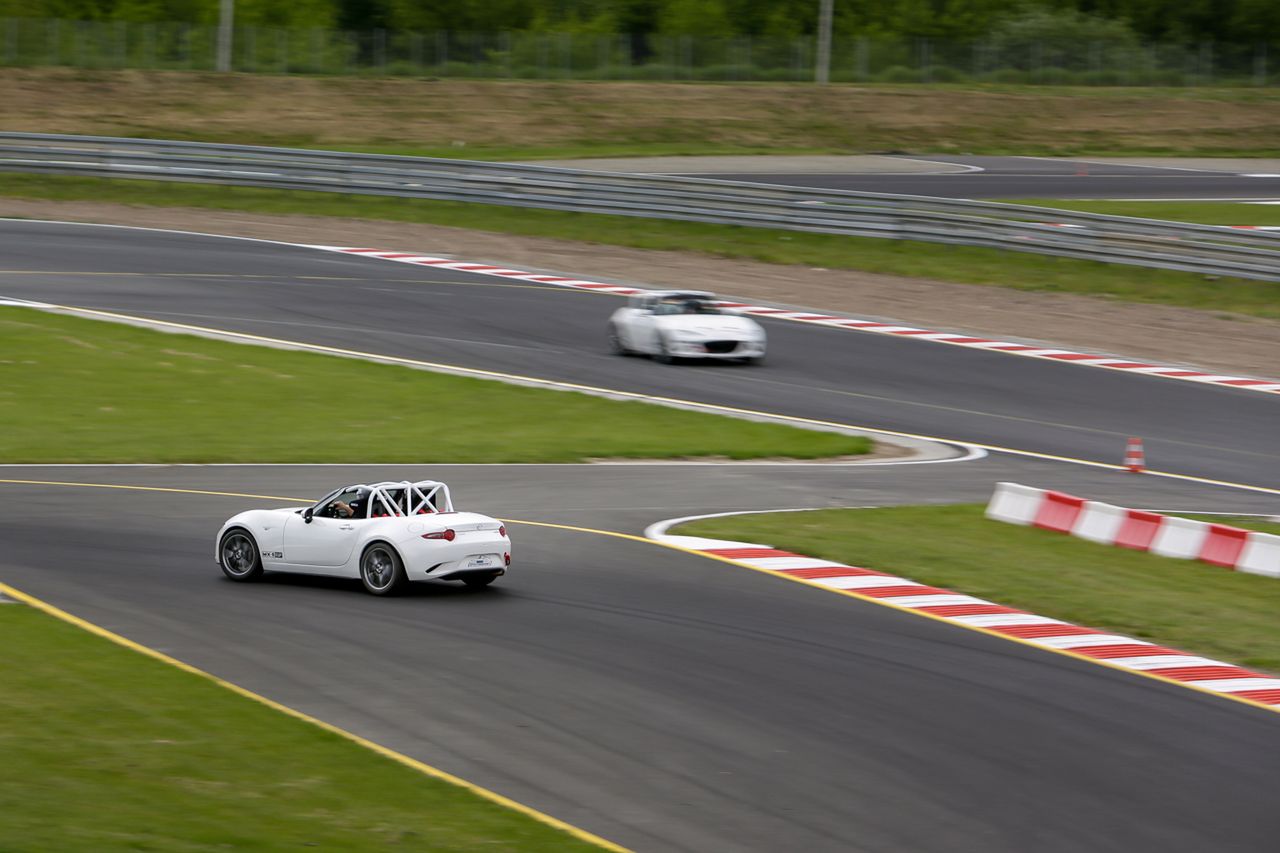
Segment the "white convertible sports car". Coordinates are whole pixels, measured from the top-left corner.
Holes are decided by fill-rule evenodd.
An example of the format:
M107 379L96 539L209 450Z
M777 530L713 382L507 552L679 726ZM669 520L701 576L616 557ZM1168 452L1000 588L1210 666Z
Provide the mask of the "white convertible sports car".
M717 306L714 294L700 291L648 291L630 297L627 306L617 310L609 320L609 339L614 352L622 355L647 354L666 364L682 358L737 360L755 364L764 358L766 347L766 337L763 328L753 320Z
M379 595L395 594L411 581L458 580L470 587L483 587L505 573L511 562L511 542L502 522L488 516L454 510L447 486L439 481L404 481L345 486L329 493L312 506L251 510L234 515L221 527L216 540L215 558L225 575L235 581L247 581L259 577L265 570L361 579L368 592Z

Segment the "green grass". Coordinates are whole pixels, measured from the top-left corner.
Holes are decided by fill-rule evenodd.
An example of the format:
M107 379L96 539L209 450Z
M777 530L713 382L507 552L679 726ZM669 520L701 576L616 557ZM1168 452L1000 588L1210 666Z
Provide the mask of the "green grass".
M1018 199L1009 203L1101 214L1217 225L1280 225L1280 205L1254 204L1234 202L1180 201L1129 201L1038 199Z
M835 269L849 269L1044 292L1076 293L1135 302L1166 304L1280 319L1280 283L1199 275L971 247L778 231L774 230L472 204L141 181L0 174L0 195L38 199L111 201L132 204L249 211L266 214L304 214L429 223L498 232L653 249L697 252L714 256Z
M675 533L764 543L790 551L882 571L1082 625L1109 630L1258 669L1280 673L1280 580L1229 571L1196 561L1170 559L1098 544L1047 531L986 520L980 504L821 511L728 517L681 525Z
M427 145L390 141L317 141L314 135L283 135L267 130L237 128L234 132L218 131L194 132L184 125L147 125L114 129L112 135L136 138L253 145L333 151L502 162L603 158L689 156L733 156L756 155L779 156L905 154L887 138L878 145L851 145L848 140L827 141L817 132L809 145L789 142L754 144L713 139L683 138L654 141L641 139L577 140L529 145L510 142L475 142ZM1127 145L1121 140L1110 138L1098 143L1063 144L1059 139L1051 142L1021 141L1010 144L1001 140L998 131L988 131L989 135L975 134L962 146L953 143L934 153L914 146L908 155L928 160L931 153L995 156L1094 157L1180 157L1267 158L1280 157L1280 147L1236 148L1216 143L1205 147L1178 148L1153 145ZM600 168L607 171L609 164L601 162Z
M26 606L0 606L0 775L0 851L277 851L313 848L328 851L565 851L601 849L551 827L374 753L343 738L232 693L210 681L127 650Z
M868 439L577 394L434 373L343 358L243 345L17 308L0 309L0 461L15 462L575 462L597 457L662 458L715 456L816 458L868 452Z

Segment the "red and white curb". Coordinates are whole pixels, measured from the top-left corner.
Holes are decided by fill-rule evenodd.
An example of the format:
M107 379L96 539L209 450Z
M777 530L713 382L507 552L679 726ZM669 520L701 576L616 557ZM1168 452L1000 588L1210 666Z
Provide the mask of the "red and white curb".
M721 301L720 305L747 314L789 321L890 335L1063 362L1264 392L1280 393L1280 380L1224 375L1110 356L1100 355L930 330L855 317L813 313L733 302ZM318 245L304 245L308 248L410 264L576 289L623 295L645 293L645 289L555 275L535 273L492 265L404 252L385 251L377 249Z
M669 519L651 526L644 532L648 538L880 604L927 616L959 626L1117 668L1146 675L1280 711L1280 678L1252 672L1237 666L1106 631L1080 626L889 574L772 548L770 545L667 534L668 528L692 520L753 512Z

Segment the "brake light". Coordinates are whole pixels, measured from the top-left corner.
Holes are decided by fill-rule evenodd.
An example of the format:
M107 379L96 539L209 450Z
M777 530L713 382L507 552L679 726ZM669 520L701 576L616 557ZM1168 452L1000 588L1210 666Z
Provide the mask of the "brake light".
M504 564L509 567L511 564L511 557L510 553L504 553Z
M506 530L505 525L500 525L498 531L500 536L506 537L507 533Z
M432 540L437 540L454 541L456 534L453 529L449 528L441 531L424 534L420 538Z

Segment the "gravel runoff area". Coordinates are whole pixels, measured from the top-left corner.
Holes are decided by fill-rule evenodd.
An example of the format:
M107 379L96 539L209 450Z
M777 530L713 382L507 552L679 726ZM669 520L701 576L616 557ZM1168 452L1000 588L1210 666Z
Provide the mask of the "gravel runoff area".
M747 300L777 303L896 321L939 330L1049 343L1057 346L1266 377L1280 369L1280 322L1177 307L1128 303L1070 294L1050 294L843 270L832 270L709 257L690 253L646 250L543 238L524 237L430 225L295 215L272 215L175 208L155 208L104 203L0 199L0 216L75 221L175 229L294 242L369 247L454 257L526 269L559 271L582 277L660 287L696 287Z

